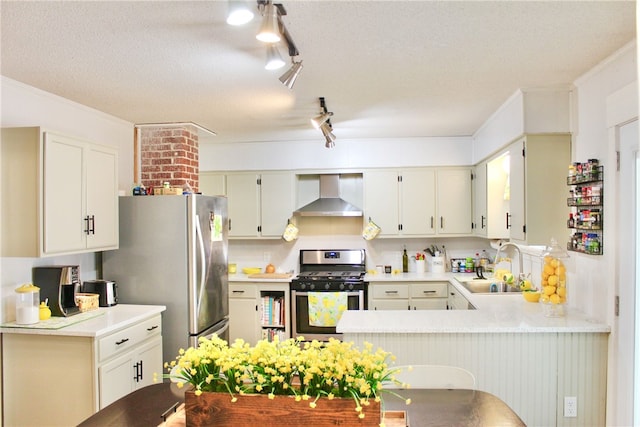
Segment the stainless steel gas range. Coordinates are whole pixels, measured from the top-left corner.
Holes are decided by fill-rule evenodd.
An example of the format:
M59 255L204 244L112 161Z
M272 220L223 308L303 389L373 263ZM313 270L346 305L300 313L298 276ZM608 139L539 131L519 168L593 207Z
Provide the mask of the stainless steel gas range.
M354 250L300 250L299 273L290 283L291 297L291 307L292 337L296 338L301 336L308 341L313 340L326 341L330 338L341 339L341 334L336 333L335 318L325 313L327 320L318 319L317 311L332 305L340 305L349 310L366 310L368 283L363 280L366 270L364 248Z

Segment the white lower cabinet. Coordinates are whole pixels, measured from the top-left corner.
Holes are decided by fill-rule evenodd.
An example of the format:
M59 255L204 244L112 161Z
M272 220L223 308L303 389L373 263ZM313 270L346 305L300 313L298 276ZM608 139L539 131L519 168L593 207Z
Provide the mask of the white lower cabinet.
M369 295L368 310L447 310L447 298L448 282L441 282L427 281L423 282L408 283L404 282L370 282L368 290Z
M468 300L462 295L460 291L458 291L454 285L448 284L449 294L447 304L447 308L450 310L467 310L470 308L470 304Z
M281 341L290 337L290 301L289 282L276 283L258 282L230 282L229 287L229 341L233 342L237 339L241 339L254 346L258 340L263 339L271 340L277 335Z
M8 333L2 333L3 399L3 425L62 426L77 425L94 413L136 389L153 383L154 374L163 375L161 314L158 314L107 335L97 337L85 336Z
M163 363L162 356L162 338L158 335L147 342L121 356L101 365L99 369L100 399L100 408L103 408L122 397L141 387L153 384L154 373L161 375L162 371L158 371L158 367L162 367Z
M387 282L383 283L370 283L368 289L369 300L368 305L368 310L407 310L409 307L409 285L395 282Z

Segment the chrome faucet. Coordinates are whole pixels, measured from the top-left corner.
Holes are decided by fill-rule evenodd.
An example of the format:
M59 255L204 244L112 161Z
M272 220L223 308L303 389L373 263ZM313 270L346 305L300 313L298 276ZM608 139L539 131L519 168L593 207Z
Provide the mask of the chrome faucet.
M503 252L505 248L510 247L514 248L518 254L518 268L519 270L516 279L518 284L521 279L522 281L523 273L523 259L521 251L519 247L515 243L509 242L504 243L498 248L494 262L494 269L500 260L500 256L501 252Z

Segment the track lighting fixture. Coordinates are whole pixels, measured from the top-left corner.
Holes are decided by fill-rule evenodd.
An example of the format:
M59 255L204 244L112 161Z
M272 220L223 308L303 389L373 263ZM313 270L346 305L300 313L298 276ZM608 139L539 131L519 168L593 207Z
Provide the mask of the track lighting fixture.
M263 20L257 35L256 38L260 41L268 43L278 43L281 39L281 35L279 29L279 25L278 10L271 1L267 1L262 8L263 12Z
M257 7L263 17L261 25L256 38L261 41L269 43L267 50L267 61L265 68L269 70L280 68L286 64L276 46L277 43L283 40L287 47L292 64L289 70L282 75L279 79L287 88L292 89L294 84L302 69L302 61L296 61L295 58L300 54L291 36L283 22L281 17L287 14L283 5L279 3L275 3L271 0L257 0ZM229 9L227 18L227 22L231 25L241 25L250 21L253 17L253 13L248 6L247 1L243 0L228 0L228 5Z
M272 44L267 47L267 61L265 65L265 69L269 70L273 70L278 69L284 66L285 62L280 53L276 45Z
M253 19L254 15L253 11L248 2L244 0L228 0L228 13L226 22L230 25L236 26L243 25L249 22Z
M321 130L325 139L325 148L333 148L335 145L336 136L332 133L332 126L330 121L330 117L334 114L328 111L326 105L324 97L319 98L321 109L321 114L311 119L311 122L314 127Z
M331 148L335 147L335 142L336 138L334 134L332 132L332 128L330 123L329 122L325 122L320 126L320 130L321 130L325 138L325 147L327 148Z
M321 110L321 114L311 119L311 123L315 129L320 128L323 123L328 122L333 113L327 111L325 100L324 96L319 98Z
M282 83L290 89L292 89L298 76L303 68L302 61L296 62L292 59L292 65L279 79Z

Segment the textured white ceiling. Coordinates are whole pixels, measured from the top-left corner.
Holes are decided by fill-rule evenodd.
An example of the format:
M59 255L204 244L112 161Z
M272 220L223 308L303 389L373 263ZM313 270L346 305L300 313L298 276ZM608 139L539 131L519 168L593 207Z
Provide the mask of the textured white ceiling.
M453 136L470 135L517 89L567 85L635 37L635 2L631 1L328 1L281 0L288 14L282 18L300 52L304 68L293 90L286 89L277 79L286 69L271 71L264 70L265 48L255 39L260 17L243 27L232 27L225 24L227 1L1 1L1 74L135 123L191 121L218 133L212 142L322 140L320 133L309 125L309 118L319 113L318 97L325 97L337 138ZM282 56L287 57L286 47L281 46Z

